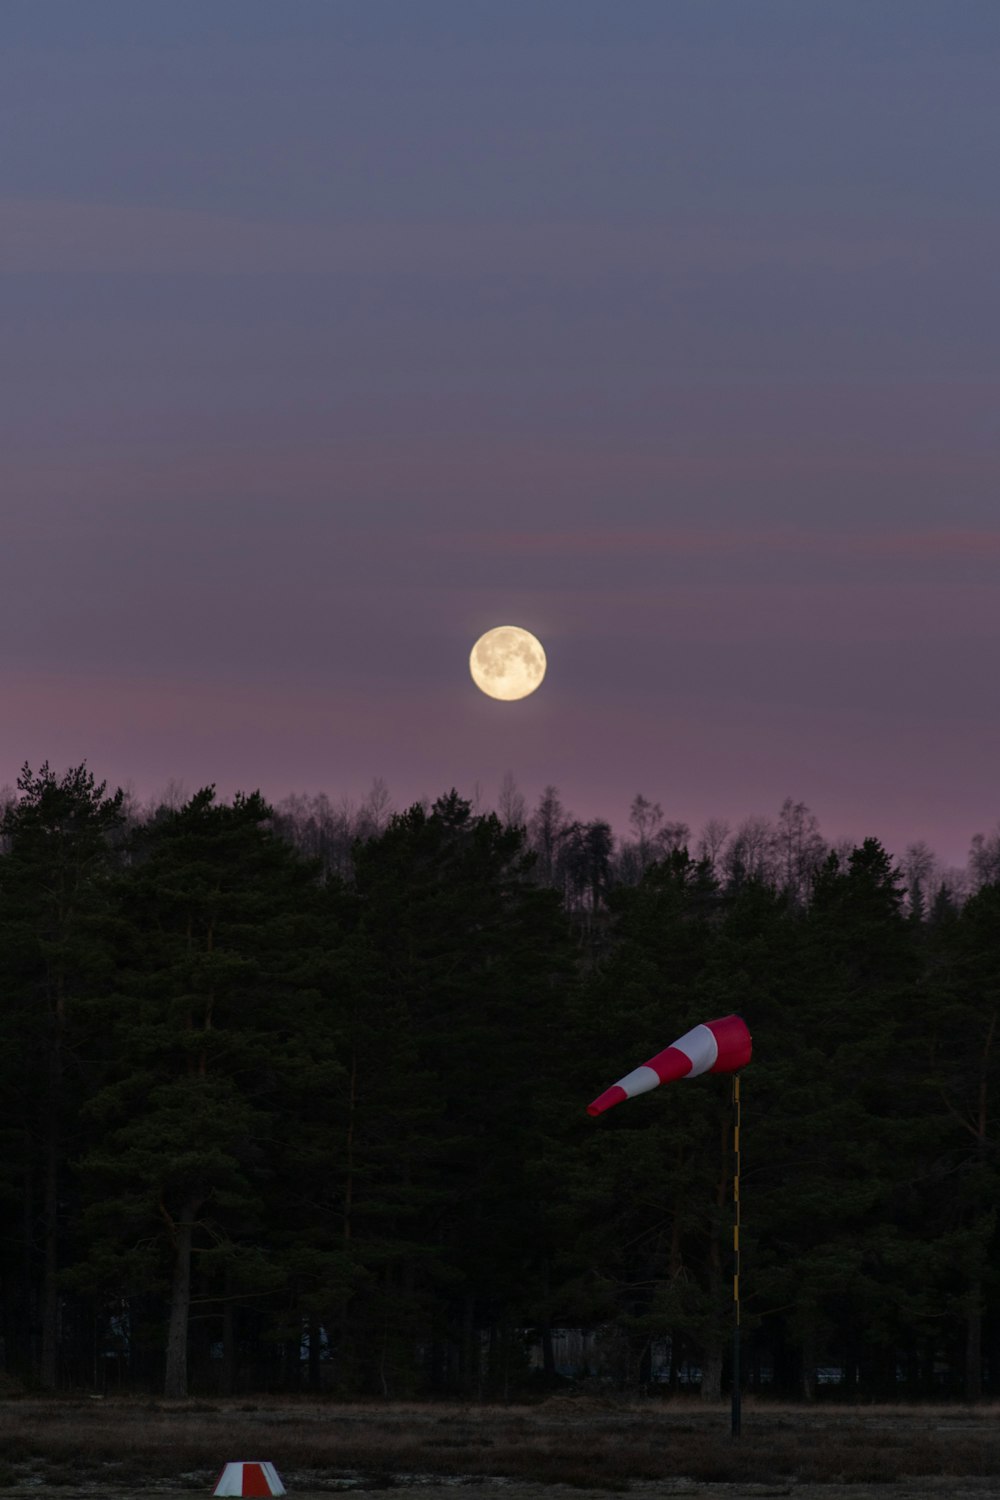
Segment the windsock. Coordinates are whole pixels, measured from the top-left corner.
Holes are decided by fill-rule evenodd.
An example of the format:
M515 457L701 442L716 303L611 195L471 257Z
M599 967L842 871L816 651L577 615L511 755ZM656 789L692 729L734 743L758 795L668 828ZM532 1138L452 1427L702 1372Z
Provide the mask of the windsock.
M752 1053L752 1040L746 1025L740 1016L731 1015L697 1026L606 1090L588 1106L588 1115L596 1116L625 1100L656 1088L660 1084L687 1077L692 1078L704 1073L729 1073L737 1071L749 1063Z
M213 1496L261 1497L282 1496L287 1492L272 1462L263 1461L227 1462L213 1492Z

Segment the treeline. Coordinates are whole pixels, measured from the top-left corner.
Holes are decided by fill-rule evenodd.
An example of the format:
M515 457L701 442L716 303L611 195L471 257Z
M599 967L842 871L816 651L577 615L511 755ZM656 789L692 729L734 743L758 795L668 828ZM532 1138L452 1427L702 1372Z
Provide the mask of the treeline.
M553 1329L593 1330L591 1372L633 1388L656 1379L673 1389L694 1369L705 1395L717 1396L728 1377L732 1166L728 1080L711 1077L661 1090L591 1122L584 1106L601 1089L698 1021L738 1010L753 1030L756 1056L743 1081L743 1325L747 1380L753 1388L811 1396L828 1380L846 1395L979 1395L1000 1391L1000 1278L997 1265L1000 883L986 838L964 892L911 849L905 873L875 840L831 851L805 807L787 801L776 820L691 834L642 797L633 804L632 838L616 844L607 825L569 820L551 787L531 814L508 779L498 812L478 811L455 793L395 814L379 786L347 829L322 799L293 799L272 810L257 793L221 803L210 789L140 812L81 766L61 774L25 769L0 821L0 1246L2 1354L6 1375L41 1387L237 1391L311 1388L349 1395L505 1395L557 1379ZM541 1370L528 1370L526 1342L541 1349Z
M557 787L547 786L531 810L510 772L506 773L491 808L477 785L469 801L474 814L495 810L503 825L524 827L528 848L536 855L536 876L559 891L568 910L578 915L591 907L601 908L611 888L636 883L648 865L680 849L688 849L698 861L707 861L722 884L729 887L746 877L779 888L798 901L807 900L815 872L831 852L845 861L853 848L849 839L826 840L814 813L803 803L786 798L774 819L756 813L735 823L711 817L695 834L686 822L665 817L661 804L637 793L630 806L627 833L617 837L606 819L581 820L563 806ZM274 808L275 826L300 849L320 859L326 868L349 878L355 843L382 832L395 811L385 782L377 777L360 804L345 798L335 802L325 794L288 796ZM910 841L898 857L908 909L926 910L940 894L959 903L982 886L1000 880L1000 824L989 834L974 834L965 864L947 866L924 840ZM168 794L176 806L182 798L176 786ZM133 818L149 813L133 808Z

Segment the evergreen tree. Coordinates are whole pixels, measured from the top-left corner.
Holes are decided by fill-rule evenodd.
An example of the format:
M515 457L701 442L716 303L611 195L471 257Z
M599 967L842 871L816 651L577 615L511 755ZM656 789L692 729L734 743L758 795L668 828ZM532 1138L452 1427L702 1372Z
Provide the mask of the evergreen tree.
M111 895L117 838L122 822L122 792L109 797L83 764L58 777L46 762L36 774L26 764L18 780L19 799L7 807L0 826L7 851L0 860L0 974L3 988L4 1134L8 1167L7 1190L20 1198L20 1265L11 1269L6 1285L15 1291L6 1311L11 1343L45 1387L54 1388L59 1377L60 1313L59 1279L74 1221L73 1187L67 1168L67 1146L89 1082L83 1059L91 1021L91 1006L110 982L115 913Z
M437 1255L418 1264L410 1254L396 1271L435 1300L439 1313L426 1330L432 1349L431 1384L469 1389L477 1377L479 1329L513 1327L535 1290L530 1284L538 1259L534 1225L538 1215L526 1169L535 1142L535 1104L548 1064L559 1043L563 979L568 965L566 938L555 894L535 885L522 829L503 826L495 816L473 817L469 804L453 793L436 801L429 815L419 805L393 820L383 837L359 849L356 860L361 933L383 964L384 994L413 1037L428 1094L427 1123L420 1135L422 1185L426 1198L419 1221L425 1245L436 1245Z
M782 1318L784 1335L804 1393L814 1395L817 1364L838 1362L870 1388L884 1388L906 1296L898 1272L897 1216L906 1197L915 1119L906 1073L907 1040L918 975L898 874L876 840L867 840L849 856L846 868L832 854L816 878L812 905L798 929L795 994L787 991L775 1015L778 1025L766 1052L766 1066L755 1068L771 1127L759 1136L757 1190L761 1201L762 1264L758 1282L763 1304L790 1309Z
M998 1160L998 1124L1000 1104L1000 884L984 884L959 913L937 904L928 939L930 970L918 1015L919 1039L915 1051L914 1086L934 1127L923 1176L934 1211L929 1216L923 1203L923 1220L935 1232L934 1261L939 1273L938 1303L949 1310L960 1332L951 1348L934 1350L961 1367L963 1392L970 1401L982 1396L985 1311L1000 1290L996 1269L1000 1164Z
M176 811L166 811L136 835L132 865L121 893L126 936L114 1013L114 1074L91 1100L88 1113L101 1135L86 1156L91 1283L126 1294L158 1285L168 1303L164 1389L170 1397L187 1391L189 1325L193 1291L210 1303L224 1271L258 1295L272 1289L278 1278L264 1243L262 1209L279 1106L306 1071L310 1050L307 1031L317 998L299 957L315 943L316 872L268 830L269 810L258 795L238 796L231 806L217 804L213 789L205 789Z

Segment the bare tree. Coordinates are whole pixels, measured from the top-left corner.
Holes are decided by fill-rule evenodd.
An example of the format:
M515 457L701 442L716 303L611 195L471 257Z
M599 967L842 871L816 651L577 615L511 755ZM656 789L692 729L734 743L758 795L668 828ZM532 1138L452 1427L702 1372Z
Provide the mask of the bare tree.
M946 866L939 862L935 868L927 895L927 904L929 913L938 904L943 902L948 906L956 907L961 906L971 893L968 867Z
M972 838L968 864L969 884L974 892L984 886L1000 881L1000 825L995 829L988 837L979 832Z
M663 811L660 804L651 802L641 793L637 793L630 807L629 822L635 833L639 861L643 870L655 857L653 848L658 830L663 821Z
M638 842L623 839L618 845L613 858L613 885L634 886L640 882L644 868L640 858Z
M190 800L190 795L182 779L171 777L162 793L152 799L145 811L146 820L153 816L160 810L177 811Z
M529 845L537 857L538 878L545 884L555 884L557 877L557 862L560 847L572 822L562 805L557 788L553 785L548 785L544 789L538 804L528 822Z
M358 837L377 838L385 831L393 811L390 794L386 783L382 777L376 776L359 810L357 824Z
M926 842L919 840L908 845L902 863L902 868L906 884L906 898L909 911L915 918L922 919L929 907L929 897L934 885L934 877L937 866L936 855Z
M696 847L696 853L699 860L707 861L714 871L718 872L722 852L730 834L730 826L727 820L713 817L705 823L699 835Z
M851 839L844 837L840 837L831 844L828 854L835 856L840 871L846 871L849 865L851 855L854 851L855 845Z
M325 870L348 880L352 873L352 849L355 839L362 835L360 815L348 798L343 800L335 807L324 792L315 795L291 794L273 809L272 826L277 834L310 858L318 859Z
M641 792L634 797L630 808L629 821L636 838L621 843L616 854L616 875L622 884L637 884L642 874L652 863L664 859L677 850L686 847L690 837L690 827L682 821L665 821L661 803L648 800Z
M518 787L512 772L508 769L503 776L498 797L498 812L501 820L507 827L524 827L527 819L526 800Z
M785 798L780 810L774 833L774 850L779 879L783 888L792 900L803 904L808 897L814 876L827 854L827 846L819 831L818 819L804 803Z
M660 859L687 847L690 840L690 828L688 824L682 821L666 821L657 829L653 842L656 858Z
M0 791L0 823L2 823L8 813L12 811L17 804L18 796L16 789L8 784L4 784ZM4 834L0 839L0 855L9 852L10 839Z
M145 808L138 794L133 779L128 779L122 785L122 800L121 807L123 819L123 827L131 830L142 824L145 820ZM2 800L2 792L0 792L0 800Z
M727 847L722 862L725 876L730 886L737 887L748 879L774 884L776 870L775 849L775 829L768 818L758 815L751 815L740 824Z

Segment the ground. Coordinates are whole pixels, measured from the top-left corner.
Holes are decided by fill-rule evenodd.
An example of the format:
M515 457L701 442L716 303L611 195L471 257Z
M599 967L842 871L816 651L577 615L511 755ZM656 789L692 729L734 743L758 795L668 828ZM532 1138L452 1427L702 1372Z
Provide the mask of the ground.
M728 1407L705 1407L694 1401L625 1401L565 1396L528 1406L313 1402L262 1398L174 1403L80 1396L50 1400L0 1399L0 1494L46 1500L152 1500L211 1494L222 1465L228 1460L273 1460L291 1498L325 1500L335 1493L418 1489L423 1500L499 1500L601 1500L627 1493L635 1500L757 1500L784 1495L793 1500L1000 1500L1000 1410L996 1407L798 1407L749 1402L744 1407L742 1436L731 1438Z

